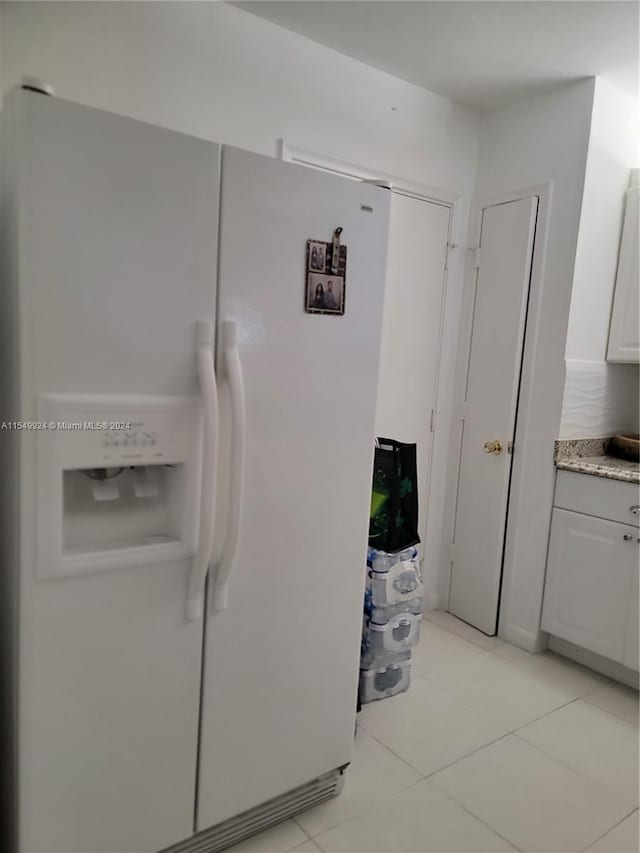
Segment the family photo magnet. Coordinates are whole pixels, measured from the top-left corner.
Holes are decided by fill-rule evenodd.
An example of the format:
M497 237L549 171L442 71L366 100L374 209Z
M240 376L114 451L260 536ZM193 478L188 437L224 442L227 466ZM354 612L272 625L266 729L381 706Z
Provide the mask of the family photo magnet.
M343 315L345 311L345 298L347 247L340 242L341 228L336 228L331 242L307 239L306 256L306 280L305 309L307 313L330 315Z

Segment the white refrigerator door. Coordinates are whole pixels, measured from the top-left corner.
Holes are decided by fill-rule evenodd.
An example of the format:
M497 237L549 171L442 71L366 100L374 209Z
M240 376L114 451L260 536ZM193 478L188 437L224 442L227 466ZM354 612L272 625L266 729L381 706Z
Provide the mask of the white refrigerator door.
M378 368L388 232L389 191L225 147L223 151L218 321L236 321L246 400L245 474L239 545L231 576L228 608L216 613L208 602L205 648L197 828L203 830L349 762L352 754L371 481ZM345 316L305 314L305 252L307 239L329 241L338 226L348 250ZM219 357L218 381L224 384L224 360ZM221 397L221 411L228 414L229 402ZM221 459L231 457L221 448Z
M21 418L36 420L36 394L110 394L184 396L197 394L195 320L214 319L220 152L216 145L124 118L33 93L16 92L7 105L5 144L16 145L13 179L17 208ZM184 620L190 559L37 581L34 544L38 434L30 433L21 437L20 619L19 702L20 851L62 853L152 853L190 835L193 829L202 633L202 623Z

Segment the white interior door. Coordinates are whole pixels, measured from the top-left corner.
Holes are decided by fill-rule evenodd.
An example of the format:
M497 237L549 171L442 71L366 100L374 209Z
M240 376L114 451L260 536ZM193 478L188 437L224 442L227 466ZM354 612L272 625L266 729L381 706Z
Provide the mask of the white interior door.
M246 400L245 472L239 544L229 587L229 605L224 611L207 613L201 728L198 828L203 830L348 763L352 753L371 486L375 413L388 232L389 191L233 149L223 148L219 284L219 319L236 321ZM306 240L330 240L337 226L348 249L345 315L336 317L304 313ZM228 412L228 403L222 398L221 412ZM222 361L219 380L226 384Z
M468 350L461 424L461 446L453 548L449 611L491 636L496 632L511 465L528 297L538 204L537 196L485 207L482 212L478 258L472 297L470 342Z
M428 561L428 554L425 550L433 433L430 428L435 425L436 400L442 317L444 302L446 254L451 210L449 206L395 192L392 196L388 259L386 280L376 426L377 435L417 444L420 552Z

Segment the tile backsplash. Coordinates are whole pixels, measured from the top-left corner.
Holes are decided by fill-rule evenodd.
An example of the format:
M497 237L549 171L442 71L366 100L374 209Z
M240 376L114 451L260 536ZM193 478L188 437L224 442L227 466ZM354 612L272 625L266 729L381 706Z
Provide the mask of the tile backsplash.
M574 360L566 362L566 373L560 439L589 438L612 435L618 432L638 432L639 402L639 365Z

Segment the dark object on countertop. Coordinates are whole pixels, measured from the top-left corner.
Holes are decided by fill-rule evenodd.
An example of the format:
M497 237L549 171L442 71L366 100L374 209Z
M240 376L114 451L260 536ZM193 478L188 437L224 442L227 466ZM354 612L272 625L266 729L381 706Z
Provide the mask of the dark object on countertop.
M640 436L637 434L629 434L625 435L615 435L609 441L606 450L608 454L617 458L638 462L640 461Z

